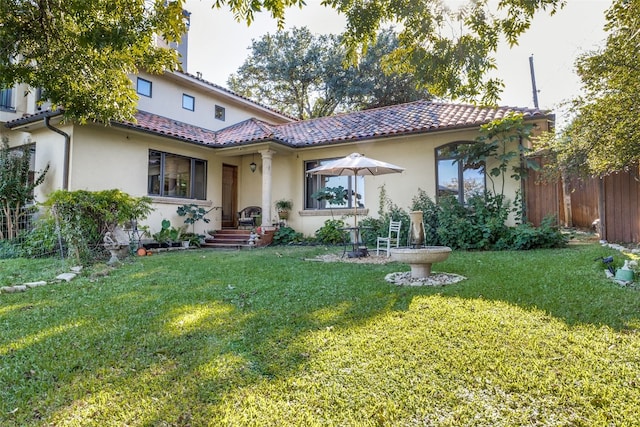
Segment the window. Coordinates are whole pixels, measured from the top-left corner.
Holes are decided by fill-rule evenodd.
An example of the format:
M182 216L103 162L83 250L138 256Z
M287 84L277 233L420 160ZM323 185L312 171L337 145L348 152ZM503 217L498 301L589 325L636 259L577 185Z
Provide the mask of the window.
M11 88L7 88L9 89L4 89L0 90L0 109L14 111L15 107L13 103L13 89Z
M357 207L364 207L364 176L338 176L316 175L307 174L306 171L330 162L335 159L325 159L305 162L305 209L354 208L357 202ZM347 192L348 196L345 204L329 203L326 201L319 201L310 196L324 187L343 187ZM355 186L357 180L357 189L358 193L354 196Z
M462 143L454 143L436 149L437 175L438 188L437 193L438 197L447 195L451 195L456 197L460 203L465 204L471 196L482 193L485 188L485 177L482 169L482 165L464 165L456 161L457 157L456 148Z
M206 200L206 161L153 150L149 150L148 175L148 195L158 196L188 198L202 200Z
M192 96L185 94L183 94L182 101L182 106L183 108L188 110L193 111L195 110L195 98Z
M39 87L35 90L35 94L36 108L39 111L43 110L42 109L42 104L46 101L43 97L43 89Z
M139 77L137 79L137 83L136 90L138 94L149 97L152 97L152 82Z
M218 105L215 105L215 115L214 117L219 120L224 121L225 119L225 108Z

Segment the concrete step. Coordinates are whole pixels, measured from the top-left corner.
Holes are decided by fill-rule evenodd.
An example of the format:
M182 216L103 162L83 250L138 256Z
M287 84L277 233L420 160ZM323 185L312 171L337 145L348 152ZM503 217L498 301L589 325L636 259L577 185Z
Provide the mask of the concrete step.
M226 229L217 230L214 236L207 236L205 239L205 243L200 246L205 248L234 248L249 247L253 246L248 244L251 232L248 230Z
M270 231L263 235L256 241L254 245L250 245L249 242L251 233L250 230L240 229L221 229L223 230L216 230L214 237L209 235L205 238L205 242L201 246L205 248L249 248L270 245L273 239L273 231Z

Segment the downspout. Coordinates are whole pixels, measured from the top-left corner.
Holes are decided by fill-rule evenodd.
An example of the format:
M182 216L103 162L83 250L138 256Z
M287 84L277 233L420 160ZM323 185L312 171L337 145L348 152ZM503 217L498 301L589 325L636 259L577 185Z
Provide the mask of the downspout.
M63 184L62 186L63 190L68 190L68 177L69 173L70 153L70 135L59 129L55 127L50 124L50 117L46 116L44 120L45 126L49 129L61 135L65 138L64 154L63 177Z

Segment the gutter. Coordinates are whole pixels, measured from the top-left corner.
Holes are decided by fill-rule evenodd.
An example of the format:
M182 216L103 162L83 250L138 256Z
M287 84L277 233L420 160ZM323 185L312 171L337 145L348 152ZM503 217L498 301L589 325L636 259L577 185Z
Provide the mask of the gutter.
M64 151L63 179L63 183L62 188L68 191L68 178L69 174L70 154L70 135L55 127L50 124L50 116L45 116L44 121L45 126L49 129L56 133L63 136L65 140Z

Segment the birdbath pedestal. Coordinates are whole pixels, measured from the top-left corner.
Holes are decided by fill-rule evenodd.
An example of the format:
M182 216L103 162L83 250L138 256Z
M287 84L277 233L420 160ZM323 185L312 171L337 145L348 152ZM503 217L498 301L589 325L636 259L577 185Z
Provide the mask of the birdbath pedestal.
M445 261L449 256L452 251L450 247L442 246L426 246L417 248L392 248L390 252L391 258L396 261L409 264L411 268L411 278L418 279L428 277L431 273L432 263Z

